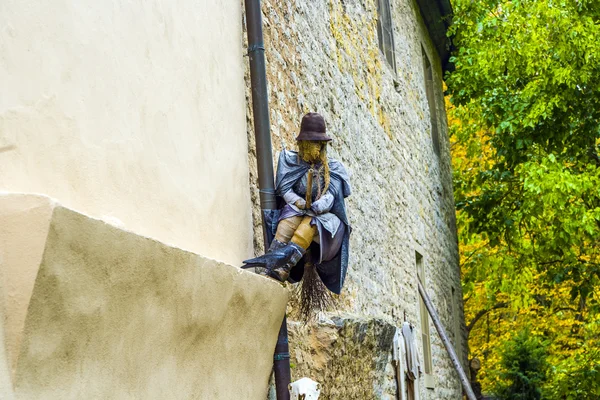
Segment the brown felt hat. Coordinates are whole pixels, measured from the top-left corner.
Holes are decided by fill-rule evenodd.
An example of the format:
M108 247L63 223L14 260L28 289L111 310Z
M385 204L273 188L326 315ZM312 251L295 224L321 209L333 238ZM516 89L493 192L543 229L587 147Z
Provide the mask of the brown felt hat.
M318 113L307 113L302 119L301 125L300 132L296 139L298 141L330 141L333 139L326 134L326 127L324 118Z

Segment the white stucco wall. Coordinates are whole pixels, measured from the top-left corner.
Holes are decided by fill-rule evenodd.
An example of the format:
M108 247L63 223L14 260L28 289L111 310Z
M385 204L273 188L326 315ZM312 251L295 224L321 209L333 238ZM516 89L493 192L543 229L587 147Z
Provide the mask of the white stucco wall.
M127 229L209 257L235 264L252 253L245 115L240 1L236 0L111 0L59 0L48 2L29 0L2 0L0 6L0 190L43 193L56 198L66 206L97 217L120 220Z

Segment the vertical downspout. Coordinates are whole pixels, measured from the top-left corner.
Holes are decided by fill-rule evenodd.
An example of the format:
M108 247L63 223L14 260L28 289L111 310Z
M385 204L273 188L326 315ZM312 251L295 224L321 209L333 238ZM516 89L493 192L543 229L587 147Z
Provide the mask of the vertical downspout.
M248 52L250 64L252 103L254 128L255 132L260 200L262 214L264 246L268 246L272 239L270 230L266 228L265 217L269 215L277 208L275 195L273 163L267 90L267 83L262 25L261 0L245 0L246 22L248 41ZM277 400L290 400L288 386L291 380L287 325L285 315L279 333L274 356L274 368Z
M248 42L248 53L250 61L251 85L253 117L255 133L258 171L258 181L260 192L260 203L262 211L276 209L276 205L274 185L273 159L270 132L270 126L267 91L267 82L263 38L261 5L260 0L245 0L246 19ZM263 223L263 233L265 237L265 246L269 245L267 230Z

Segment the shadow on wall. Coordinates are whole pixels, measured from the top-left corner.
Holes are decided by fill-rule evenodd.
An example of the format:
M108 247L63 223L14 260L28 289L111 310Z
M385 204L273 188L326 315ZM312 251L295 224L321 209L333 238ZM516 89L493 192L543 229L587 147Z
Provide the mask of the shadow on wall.
M12 145L7 145L9 146L4 146L0 147L0 153L11 151L16 149L16 146Z

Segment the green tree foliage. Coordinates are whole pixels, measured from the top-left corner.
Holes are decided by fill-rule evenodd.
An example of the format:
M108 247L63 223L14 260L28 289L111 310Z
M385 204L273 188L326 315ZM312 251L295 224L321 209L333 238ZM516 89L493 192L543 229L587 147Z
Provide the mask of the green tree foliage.
M589 345L586 351L576 353L573 357L567 358L561 361L554 369L554 378L549 384L546 391L548 399L585 400L597 400L600 395L600 366L597 364L600 359L600 349L597 347L589 348Z
M509 341L504 343L501 349L501 365L502 369L499 374L502 379L498 382L495 392L496 396L501 400L538 400L542 398L542 387L546 380L546 373L548 369L548 365L546 361L546 350L540 339L531 335L527 329L519 332L516 336Z
M537 333L549 336L548 360L552 367L546 389L548 398L569 398L571 392L578 393L576 399L600 398L599 361L592 356L600 341L600 68L600 0L453 0L455 14L451 31L457 48L452 59L456 67L446 78L451 103L449 116L453 146L454 181L457 204L466 311L472 355L483 356L483 384L490 390L497 378L488 373L499 366L498 344L518 328L529 325Z

